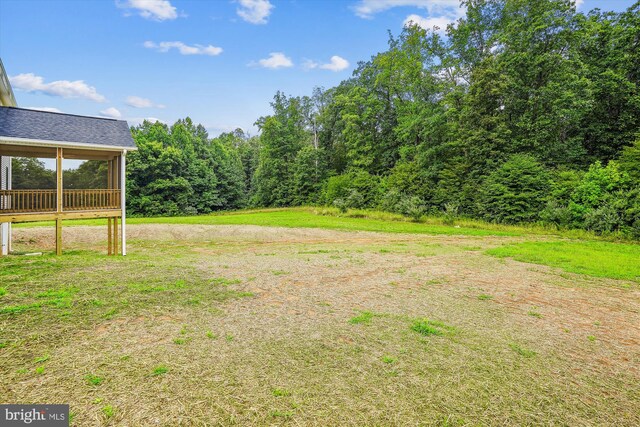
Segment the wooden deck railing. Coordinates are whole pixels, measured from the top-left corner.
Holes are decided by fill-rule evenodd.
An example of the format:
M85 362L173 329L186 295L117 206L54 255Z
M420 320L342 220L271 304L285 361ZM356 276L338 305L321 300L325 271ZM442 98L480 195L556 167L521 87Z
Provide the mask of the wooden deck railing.
M56 190L0 190L0 214L54 212L57 210L57 194ZM97 210L118 209L121 207L120 190L110 189L95 189L85 190L80 189L76 190L63 190L62 205L63 211Z
M56 211L56 190L0 190L0 213L18 213L41 212L47 212Z
M63 210L91 210L114 209L119 209L121 205L120 202L120 190L106 189L102 189L80 190L63 190Z

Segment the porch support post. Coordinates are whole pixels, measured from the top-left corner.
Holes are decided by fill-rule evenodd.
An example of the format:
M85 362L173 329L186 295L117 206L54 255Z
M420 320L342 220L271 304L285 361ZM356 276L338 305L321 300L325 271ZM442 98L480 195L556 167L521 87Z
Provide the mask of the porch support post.
M63 172L62 168L63 154L63 149L59 146L56 151L56 177L57 175L56 184L57 195L56 202L57 206L56 229L56 255L62 255L62 220L60 215L63 211Z
M57 217L55 223L56 221L56 255L62 255L62 219L59 217Z
M126 156L127 152L125 149L120 156L120 180L121 202L121 208L122 212L121 217L121 235L122 255L126 257L126 172Z
M8 223L0 223L0 257L2 257L8 254Z
M118 254L118 219L117 217L113 217L112 221L113 229L113 248L112 252L114 256Z
M112 218L107 218L108 238L108 255L112 255L113 254L112 247Z

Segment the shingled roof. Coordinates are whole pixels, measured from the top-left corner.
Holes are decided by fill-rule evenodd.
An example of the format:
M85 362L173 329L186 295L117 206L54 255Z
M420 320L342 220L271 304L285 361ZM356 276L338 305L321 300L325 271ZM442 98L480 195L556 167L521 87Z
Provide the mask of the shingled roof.
M83 116L61 113L32 110L12 107L0 107L0 140L15 142L21 139L27 141L39 141L45 143L51 140L52 144L60 142L80 148L84 145L93 147L100 146L106 148L136 149L129 127L126 121L104 118Z

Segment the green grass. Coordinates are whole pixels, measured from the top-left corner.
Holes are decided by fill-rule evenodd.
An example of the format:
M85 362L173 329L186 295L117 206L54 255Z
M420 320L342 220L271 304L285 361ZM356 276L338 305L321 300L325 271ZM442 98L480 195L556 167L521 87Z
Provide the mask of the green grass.
M382 360L383 363L388 364L393 364L396 360L396 359L390 356L383 356L381 360Z
M49 360L50 359L50 355L47 354L47 355L42 356L34 359L34 363L43 363Z
M526 358L530 358L534 357L537 353L531 350L527 349L526 349L515 343L513 343L509 344L509 346L512 350L521 356L525 357Z
M413 322L410 329L424 336L434 335L439 336L444 335L448 332L452 332L454 328L441 322L427 319L418 319Z
M443 225L439 218L431 218L422 223L411 222L402 216L376 211L354 211L348 216L339 216L336 210L328 209L300 208L288 208L284 209L272 209L226 212L209 215L183 217L127 218L127 224L192 224L215 225L241 225L246 224L264 226L285 227L318 228L342 230L355 230L396 233L462 235L484 236L491 235L514 236L523 234L524 228L496 225L475 221L467 221L456 227ZM72 220L64 221L64 226L83 225L105 225L107 221L99 219L90 220ZM53 222L36 222L25 224L15 224L19 227L30 226L51 226Z
M212 279L211 283L218 285L221 285L228 286L242 283L243 282L239 279L228 279L223 277L220 277Z
M547 265L560 268L568 272L588 275L598 277L602 277L640 282L640 245L591 241L555 241L553 242L527 242L507 245L489 250L485 253L499 257L510 257L519 261Z
M349 323L354 324L369 324L374 316L375 315L371 312L367 311L363 311L358 315L354 317L349 320Z
M98 386L104 382L104 378L101 377L93 374L89 374L85 376L85 379L89 385L96 386Z
M283 389L275 388L277 389L273 389L272 392L273 396L278 397L283 397L290 396L291 394L291 392L287 390Z
M537 318L542 318L543 316L538 312L532 309L528 311L528 315Z
M280 270L272 270L271 273L276 276L282 275L286 275L290 273L288 271Z
M162 365L161 365L154 368L151 374L153 376L158 376L166 374L169 370L166 366Z
M289 419L293 417L294 413L293 411L288 411L274 410L270 412L271 417L276 418L278 418Z
M109 419L113 417L115 413L115 408L111 405L107 405L102 408L103 415L104 414L106 419Z

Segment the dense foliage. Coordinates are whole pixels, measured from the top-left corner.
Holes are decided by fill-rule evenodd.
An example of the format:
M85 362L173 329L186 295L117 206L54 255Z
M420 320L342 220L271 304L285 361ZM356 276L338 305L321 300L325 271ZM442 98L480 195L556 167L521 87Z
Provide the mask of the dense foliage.
M35 158L12 158L12 188L17 189L56 189L56 171L46 168L44 162ZM70 168L63 171L63 187L69 189L106 188L107 184L107 170L108 166L106 161L88 161L80 164L78 168Z
M369 207L395 211L418 219L422 212L444 212L449 219L458 215L480 217L493 222L512 223L542 221L562 227L581 227L604 233L617 231L640 236L639 196L640 183L640 3L621 13L594 11L587 14L577 13L573 2L562 0L472 0L463 2L467 9L466 17L446 29L446 34L409 25L398 37L390 36L389 49L359 64L352 77L333 89L315 91L311 97L287 97L278 92L272 104L274 114L260 119L259 159L249 192L252 206L282 206L313 203L333 205L341 209Z
M502 223L543 222L561 227L582 227L601 233L619 232L640 237L640 1L623 13L595 11L579 14L570 0L465 0L466 16L442 32L408 25L398 37L390 36L388 49L359 64L352 77L329 89L316 89L311 96L293 97L277 92L272 103L273 114L256 120L261 136L248 138L241 130L210 139L202 126L195 126L188 118L171 125L145 123L132 130L139 150L130 154L129 172L130 208L133 214L156 215L194 214L250 206L332 205L341 209L376 208L398 212L419 219L424 212L444 212L449 222L460 214Z
M225 134L213 139L208 139L207 131L200 125L196 126L188 119L178 121L171 127L158 122L154 124L146 122L133 130L133 135L139 150L129 153L128 178L129 206L133 214L166 215L209 213L216 210L240 208L246 204L246 177L240 153L236 144L242 140L242 134Z

